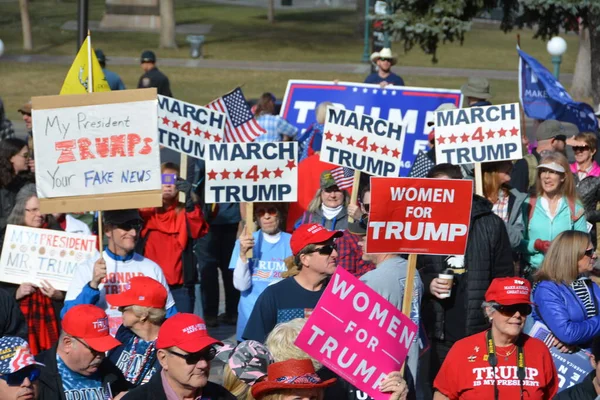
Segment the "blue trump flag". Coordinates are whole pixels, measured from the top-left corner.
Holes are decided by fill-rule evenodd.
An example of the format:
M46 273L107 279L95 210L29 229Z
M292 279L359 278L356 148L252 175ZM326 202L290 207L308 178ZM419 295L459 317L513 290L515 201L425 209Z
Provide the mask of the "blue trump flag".
M531 118L543 120L552 119L575 124L583 132L596 132L598 128L598 123L591 106L585 103L574 101L557 79L540 63L534 58L517 48L520 57L519 66L519 90L521 103L527 116Z
M462 96L459 90L388 86L384 88L377 85L343 82L338 83L319 81L290 80L282 104L280 116L300 129L302 133L312 124L316 121L315 111L318 105L323 102L328 101L348 110L397 123L404 126L406 133L400 171L400 176L407 176L416 155L422 150L426 150L428 146L428 136L432 128L427 126L427 121L433 121L433 111L440 105L444 103L451 103L459 107L462 103Z

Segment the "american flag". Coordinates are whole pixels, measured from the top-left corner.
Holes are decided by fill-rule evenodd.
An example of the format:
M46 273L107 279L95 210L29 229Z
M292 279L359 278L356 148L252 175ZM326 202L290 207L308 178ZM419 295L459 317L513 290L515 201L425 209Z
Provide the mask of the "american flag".
M349 168L340 166L332 170L331 171L333 177L337 184L338 188L343 189L347 189L351 188L353 184L354 174L354 170Z
M207 105L208 108L221 112L226 114L225 139L226 142L250 142L266 132L256 121L252 113L240 88L239 87L227 94L226 94Z
M36 364L35 360L30 351L28 343L20 337L7 337L0 338L0 351L1 349L3 354L0 360L0 374L4 375L16 372L25 367Z

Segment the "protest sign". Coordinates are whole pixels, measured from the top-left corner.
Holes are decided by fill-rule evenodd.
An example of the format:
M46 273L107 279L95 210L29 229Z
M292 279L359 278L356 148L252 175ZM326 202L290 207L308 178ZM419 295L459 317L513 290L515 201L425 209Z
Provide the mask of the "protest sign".
M396 123L391 122L335 107L328 107L320 156L321 161L338 165L378 176L389 176L394 177L399 176L405 135L404 128Z
M292 202L297 200L297 142L274 142L260 143L251 142L241 143L210 144L207 148L206 169L205 199L207 203L271 202Z
M195 105L179 100L164 96L158 95L158 128L160 144L171 149L198 159L204 159L204 146L208 143L217 143L224 142L224 132L226 120L226 115L211 109Z
M347 82L335 82L300 80L289 80L283 100L280 115L303 132L312 124L316 122L316 109L320 103L328 101L333 103L339 107L376 118L380 118L406 127L406 136L400 172L401 176L407 176L415 157L420 151L428 149L427 135L431 132L432 128L427 126L427 121L433 121L433 111L440 105L444 103L451 103L459 107L462 103L462 96L459 90L419 88L413 87L387 87L383 88L377 85Z
M0 281L18 284L28 282L37 285L43 280L49 281L53 287L59 290L66 291L78 265L82 262L92 258L96 253L96 236L75 234L52 230L12 225L7 225L0 261Z
M162 204L161 180L157 124L157 112L156 89L145 89L85 94L78 95L34 97L32 101L33 111L32 118L35 155L35 177L40 206L43 213L105 210L129 208L154 207Z
M365 253L397 253L420 254L465 255L470 219L473 192L472 181L468 180L409 178L385 178L371 177L371 208L368 226Z
M378 389L380 383L390 372L399 371L417 334L418 326L387 300L342 268L337 268L320 300L295 341L296 346L303 350L308 354L354 386L377 400L390 398L390 394L383 394Z
M585 378L593 369L590 363L590 354L584 350L580 350L574 353L563 353L552 345L555 337L547 327L541 321L536 321L529 331L528 335L544 342L549 348L558 374L559 382L559 392L583 381Z
M435 147L437 164L445 163L460 164L466 164L507 160L514 160L522 158L522 150L520 112L518 103L442 111L435 113Z

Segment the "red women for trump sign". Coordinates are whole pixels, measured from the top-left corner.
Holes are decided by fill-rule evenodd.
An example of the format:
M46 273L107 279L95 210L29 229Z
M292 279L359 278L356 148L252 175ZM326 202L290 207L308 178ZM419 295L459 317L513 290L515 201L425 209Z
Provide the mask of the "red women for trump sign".
M371 177L371 209L368 227L365 253L398 253L421 254L462 255L465 253L469 228L473 190L473 183L469 180L406 178L389 178Z

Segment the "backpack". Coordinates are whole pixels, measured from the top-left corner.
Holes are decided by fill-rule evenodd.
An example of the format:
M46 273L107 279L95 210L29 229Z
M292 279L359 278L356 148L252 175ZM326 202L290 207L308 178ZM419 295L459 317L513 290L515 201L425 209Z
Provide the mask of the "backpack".
M536 182L537 172L538 161L534 154L528 154L523 157L527 163L528 167L528 188L531 189L533 188Z

